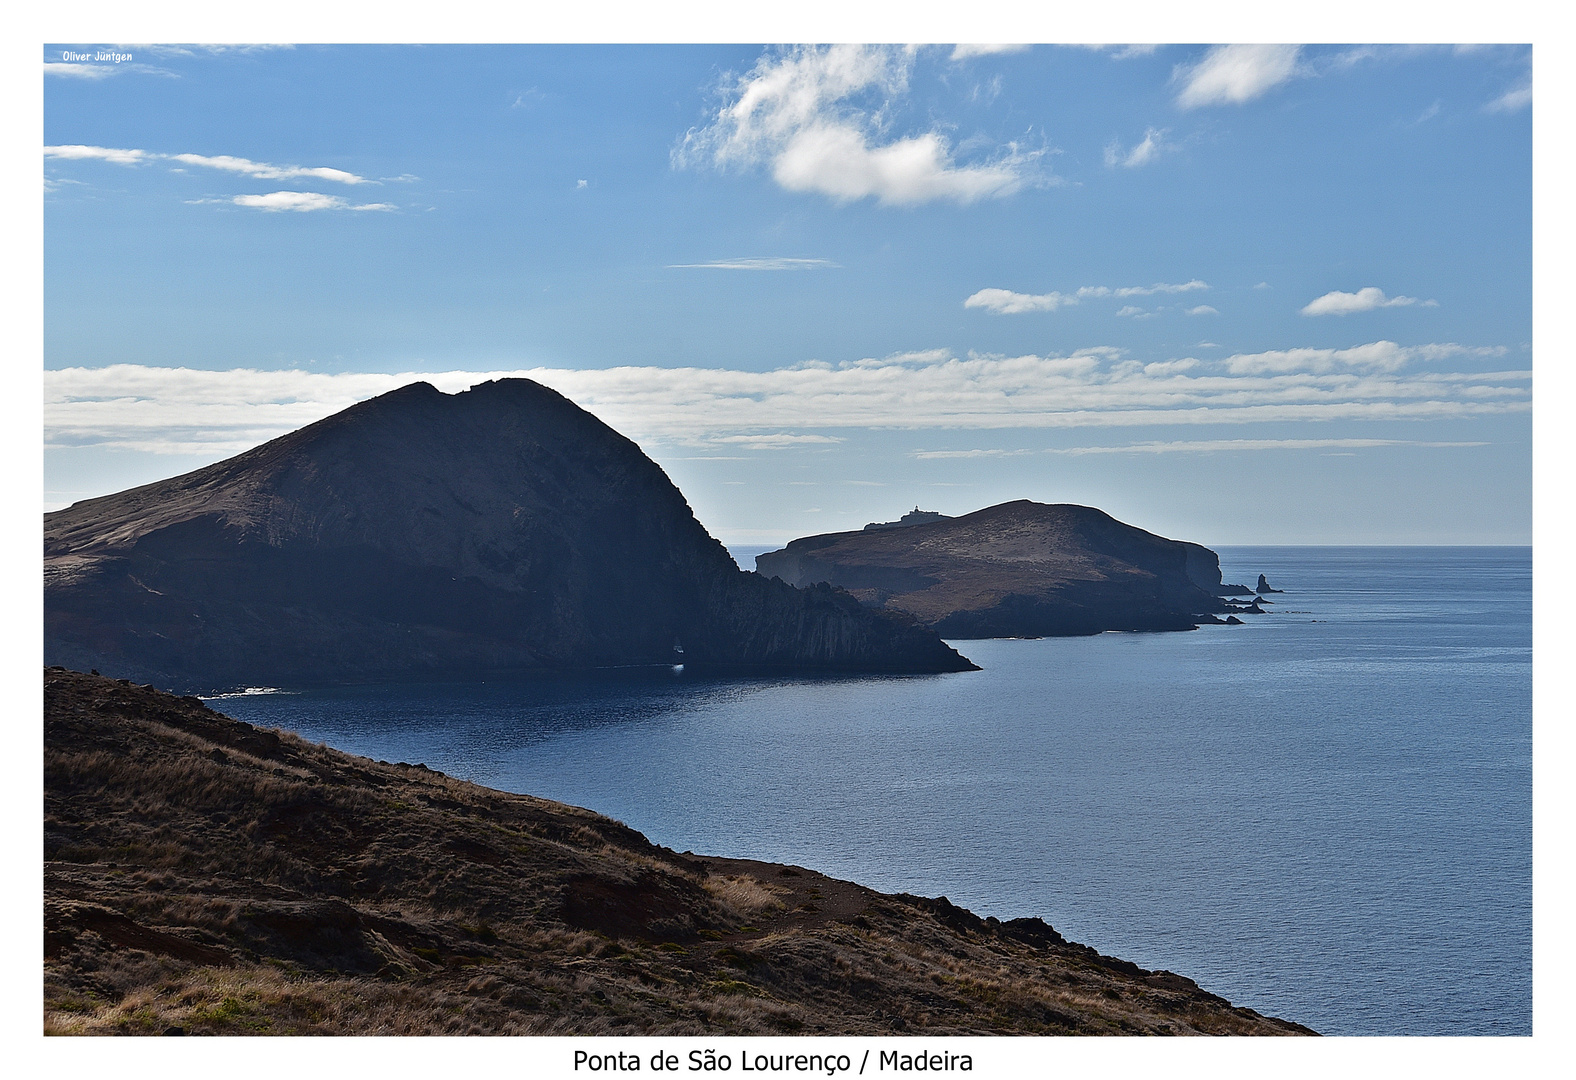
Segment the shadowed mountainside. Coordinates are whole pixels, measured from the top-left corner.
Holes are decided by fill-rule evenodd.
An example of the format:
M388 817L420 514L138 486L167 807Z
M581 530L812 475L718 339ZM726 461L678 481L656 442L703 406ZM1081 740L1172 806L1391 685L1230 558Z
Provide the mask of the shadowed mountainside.
M535 669L681 662L713 666L919 672L970 670L974 666L904 614L872 612L826 586L802 591L738 569L722 545L707 533L665 473L630 441L550 389L527 379L487 382L453 396L420 382L368 401L233 458L182 476L81 503L45 516L46 660L182 689L482 676Z
M992 1033L1311 1034L1305 1027L1232 1006L1179 974L1149 971L1065 940L1041 919L983 920L943 899L883 894L800 867L673 852L592 811L467 784L416 765L376 762L229 719L200 703L121 681L54 668L45 670L45 1031L56 1033L149 1034L988 1034Z
M1163 538L1123 523L1091 507L1017 500L959 517L913 525L820 535L794 540L782 550L757 556L758 572L800 587L823 582L846 589L872 608L907 613L947 638L1083 635L1110 630L1187 630L1225 609L1220 594L1247 591L1238 586L1222 586L1218 555L1200 545Z

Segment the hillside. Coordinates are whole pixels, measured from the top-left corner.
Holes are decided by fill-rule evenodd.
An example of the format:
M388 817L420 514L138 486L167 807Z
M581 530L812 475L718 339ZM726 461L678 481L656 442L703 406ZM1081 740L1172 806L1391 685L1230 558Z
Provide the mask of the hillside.
M174 478L78 504L45 516L45 661L184 690L421 678L478 678L536 669L661 664L813 670L926 672L968 670L974 666L905 615L872 612L828 588L797 590L737 568L723 546L708 534L664 472L633 443L555 392L528 380L513 378L448 396L425 383L410 384L220 463Z
M1083 635L1112 630L1186 630L1216 619L1212 613L1227 610L1221 595L1247 592L1242 586L1222 586L1218 555L1201 545L1163 538L1123 523L1091 507L1017 500L954 518L795 539L783 549L756 557L759 573L801 587L823 582L844 588L874 609L910 615L946 638Z
M670 851L591 811L475 786L412 764L370 761L223 717L198 701L115 680L51 667L45 671L45 1031L57 1033L192 1034L784 1034L998 1033L1309 1034L1306 1028L1235 1007L1175 973L1148 971L1067 941L1039 919L983 920L941 899L885 895L799 867Z

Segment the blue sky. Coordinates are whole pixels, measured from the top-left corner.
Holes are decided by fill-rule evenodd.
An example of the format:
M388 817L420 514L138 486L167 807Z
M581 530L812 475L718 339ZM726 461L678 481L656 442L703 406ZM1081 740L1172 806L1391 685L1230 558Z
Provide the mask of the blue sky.
M894 48L373 46L219 50L54 44L44 54L45 505L48 509L214 461L418 376L453 391L496 373L522 373L554 386L636 440L675 478L708 528L726 543L763 545L894 517L916 504L958 514L1011 498L1090 503L1156 532L1207 543L1528 543L1531 535L1532 201L1530 49L1515 47Z

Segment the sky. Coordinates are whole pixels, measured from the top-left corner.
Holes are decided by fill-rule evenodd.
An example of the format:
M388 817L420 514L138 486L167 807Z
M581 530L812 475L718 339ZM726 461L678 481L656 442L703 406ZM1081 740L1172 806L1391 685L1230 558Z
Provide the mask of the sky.
M1153 532L1208 544L1530 544L1532 528L1532 49L1521 46L425 46L201 48L52 43L44 48L44 509L195 469L418 378L451 392L506 374L549 384L636 441L673 477L706 527L726 544L763 546L893 518L916 506L956 515L1015 498L1091 504Z

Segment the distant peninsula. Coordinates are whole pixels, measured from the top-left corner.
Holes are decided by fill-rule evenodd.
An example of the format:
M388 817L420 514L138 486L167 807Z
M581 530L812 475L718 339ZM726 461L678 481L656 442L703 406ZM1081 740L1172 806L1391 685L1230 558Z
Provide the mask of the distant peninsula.
M918 509L896 522L872 523L860 531L810 536L756 558L758 572L798 587L827 583L847 590L870 608L910 615L946 638L1069 636L1111 631L1190 630L1205 622L1220 622L1215 613L1233 610L1222 598L1251 592L1243 586L1222 584L1218 555L1202 545L1163 538L1117 520L1093 507L1017 500L953 518Z
M530 380L507 378L451 395L416 382L206 468L45 515L45 661L184 690L499 676L545 669L680 663L715 668L872 672L945 672L975 667L905 612L872 610L826 585L798 588L738 568L723 546L708 534L662 469L629 440L557 393Z
M1234 1006L1179 974L1145 969L1071 942L1038 918L984 919L941 898L887 895L801 867L669 850L592 811L466 783L417 764L372 761L224 717L199 701L108 678L54 668L44 671L44 1031L54 1034L238 1035L505 1034L759 1035L776 1034L1314 1034L1303 1026Z

